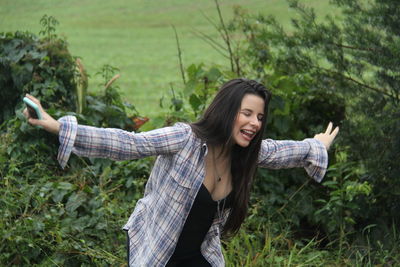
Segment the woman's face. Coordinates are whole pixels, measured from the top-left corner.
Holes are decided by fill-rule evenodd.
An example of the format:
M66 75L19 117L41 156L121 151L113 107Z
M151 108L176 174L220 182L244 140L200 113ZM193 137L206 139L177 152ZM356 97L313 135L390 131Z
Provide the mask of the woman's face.
M242 100L240 109L234 123L233 130L233 141L238 145L242 147L247 147L256 134L261 129L263 116L264 116L264 108L265 104L264 100L260 96L252 94L246 94Z

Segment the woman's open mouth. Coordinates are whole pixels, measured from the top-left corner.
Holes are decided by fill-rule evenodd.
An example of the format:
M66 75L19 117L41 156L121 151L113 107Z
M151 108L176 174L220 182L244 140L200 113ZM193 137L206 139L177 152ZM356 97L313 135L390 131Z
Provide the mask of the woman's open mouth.
M255 135L256 133L256 132L251 130L247 130L243 129L244 130L240 130L240 131L242 135L246 140L251 141Z

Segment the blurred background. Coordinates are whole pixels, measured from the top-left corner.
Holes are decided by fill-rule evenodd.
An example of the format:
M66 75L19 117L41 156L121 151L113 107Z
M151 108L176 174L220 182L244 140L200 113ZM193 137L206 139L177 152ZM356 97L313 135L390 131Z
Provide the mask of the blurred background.
M40 20L43 15L54 16L59 22L56 28L57 34L66 38L69 50L73 56L80 57L90 77L89 91L98 92L101 88L102 78L95 74L106 64L119 68L121 93L127 101L135 105L142 114L153 117L159 110L159 98L170 91L170 83L177 84L181 83L175 34L172 26L176 27L182 51L182 58L185 65L203 63L207 65L224 65L229 64L227 59L223 57L219 53L203 40L195 33L202 32L218 40L218 32L208 19L218 22L218 15L214 1L173 0L169 1L120 0L112 1L91 0L83 1L62 1L40 0L34 1L24 0L15 1L0 0L0 30L4 32L11 31L28 31L38 34L41 28ZM296 13L290 9L285 1L277 0L254 0L250 1L230 0L228 1L219 1L224 19L229 20L233 15L233 7L240 5L247 9L253 14L275 15L284 26L290 28L290 18ZM325 14L329 13L328 0L309 0L306 4L316 8L319 13Z

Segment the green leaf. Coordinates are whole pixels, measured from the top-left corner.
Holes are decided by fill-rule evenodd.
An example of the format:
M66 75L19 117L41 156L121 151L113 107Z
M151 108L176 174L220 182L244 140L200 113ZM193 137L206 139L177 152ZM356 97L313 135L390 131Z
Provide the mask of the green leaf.
M189 80L195 80L198 76L201 71L202 65L203 64L201 64L197 66L196 64L192 64L187 68L187 72L188 74Z
M187 96L191 95L195 89L195 88L197 84L196 80L189 80L185 85L184 91L184 95Z
M214 68L212 68L207 72L206 77L208 78L209 82L216 82L222 75L222 74L218 68L212 67Z
M85 202L87 197L85 193L81 192L76 192L78 193L75 193L70 196L66 205L66 209L68 213L70 213L74 211L78 208Z
M56 184L57 189L58 189L70 191L74 190L77 186L67 182L60 182Z
M196 112L199 110L199 106L203 103L201 101L196 94L191 94L190 97L189 102L193 110Z

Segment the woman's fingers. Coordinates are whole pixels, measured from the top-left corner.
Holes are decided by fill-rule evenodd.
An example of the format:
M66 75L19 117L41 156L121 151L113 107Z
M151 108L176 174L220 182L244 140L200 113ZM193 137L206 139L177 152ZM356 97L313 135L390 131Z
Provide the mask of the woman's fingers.
M28 119L29 117L29 113L26 107L23 111L23 113L24 117Z
M325 132L325 134L330 134L333 126L333 123L331 122L329 122L328 126Z
M43 122L42 124L42 120L35 119L33 118L29 118L28 121L31 125L38 126L42 126Z
M34 102L34 103L39 104L40 102L38 99L33 96L29 94L26 94L26 98L27 97Z
M29 116L31 115L29 113L26 107L23 112L24 117L27 119L28 123L35 126L39 125L40 126L42 122L42 120L35 119Z
M337 126L332 132L333 124L334 123L330 122L329 123L325 132L325 134L327 134L331 136L332 136L333 140L334 139L339 131L339 127Z
M29 94L26 94L27 99L28 98L33 102L38 105L39 108L42 112L43 110L43 109L41 105L40 100L39 100L33 96Z
M42 126L43 124L43 120L46 119L46 114L41 105L39 100L33 96L29 94L26 94L26 97L30 99L31 101L37 105L39 109L42 114L42 120L32 118L27 108L26 107L23 111L23 114L27 120L31 125L38 126Z
M55 119L45 112L41 105L39 100L31 95L27 94L26 93L26 97L27 97L33 102L38 105L39 108L42 114L42 120L31 118L28 111L26 107L23 111L24 116L25 116L30 124L36 126L40 126L47 131L52 133L57 134L59 133L60 123L57 121Z
M339 131L339 126L337 126L333 131L331 134L332 138L332 140L335 139L335 138Z
M328 150L331 145L339 131L339 127L337 126L332 132L333 124L334 123L330 122L325 132L315 135L314 138L322 142Z

